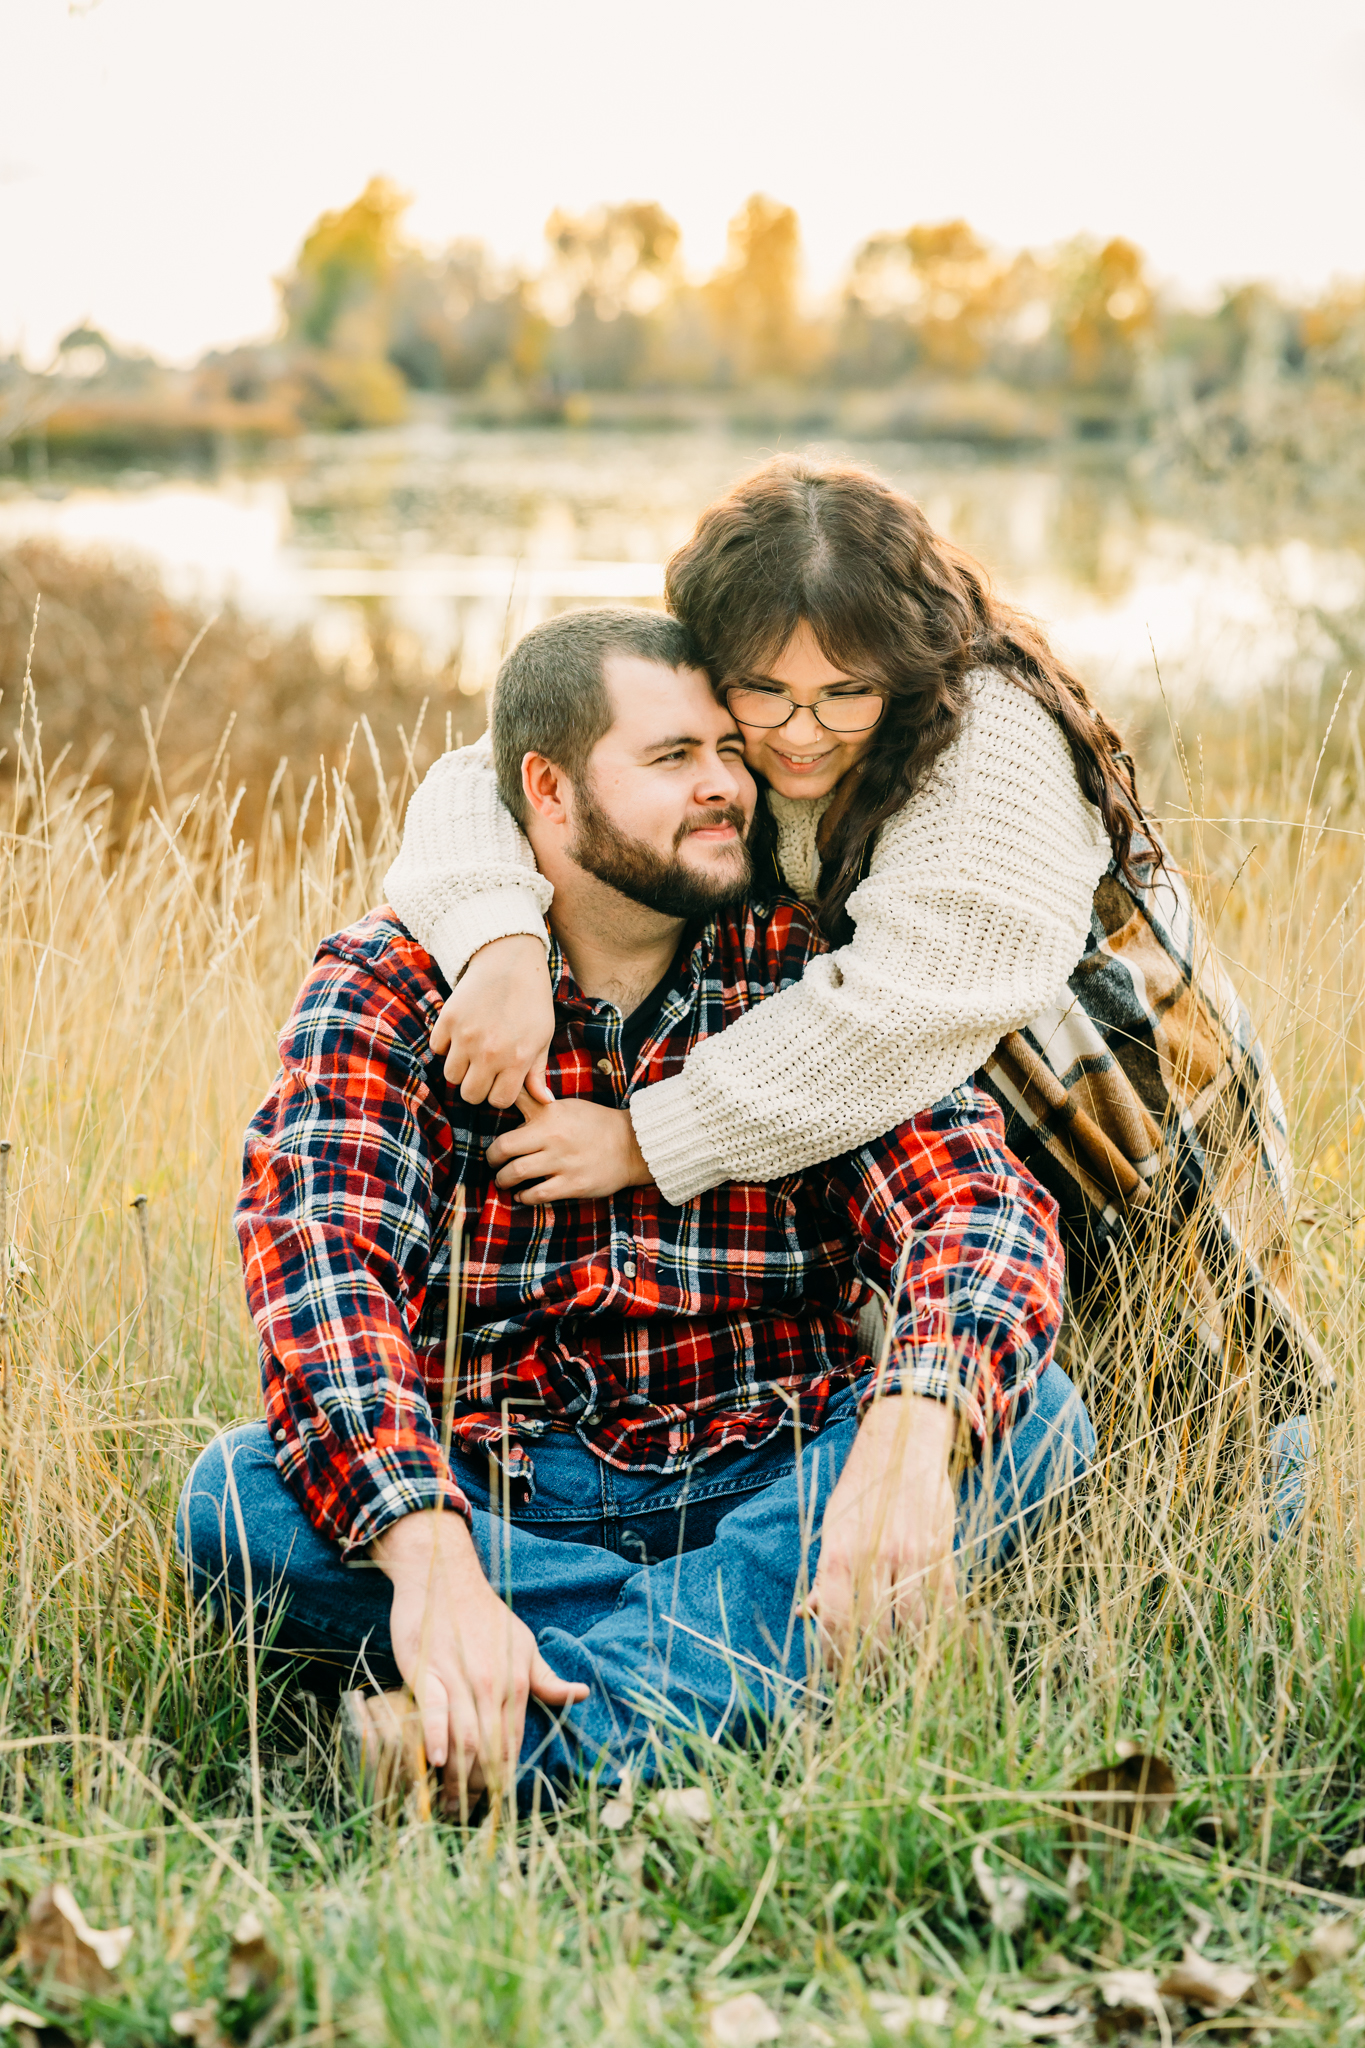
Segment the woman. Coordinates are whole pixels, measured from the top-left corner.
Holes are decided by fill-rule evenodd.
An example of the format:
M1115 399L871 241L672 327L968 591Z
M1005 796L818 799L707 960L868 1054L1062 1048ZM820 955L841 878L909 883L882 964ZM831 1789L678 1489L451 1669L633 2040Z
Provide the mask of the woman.
M744 737L747 762L766 789L767 816L758 851L815 910L835 949L784 990L699 1048L678 1075L633 1094L628 1110L601 1114L629 1121L629 1147L583 1143L581 1122L557 1128L552 1111L500 1146L500 1183L532 1201L602 1194L651 1178L673 1203L727 1180L772 1180L865 1142L931 1105L981 1067L996 1045L1059 997L1086 941L1096 884L1112 863L1126 870L1142 822L1118 736L1032 626L993 597L982 570L933 531L917 506L866 471L780 458L712 505L667 570L668 606L690 629ZM432 1041L466 1098L507 1106L529 1078L533 1096L552 1026L543 919L549 896L518 828L498 801L486 744L440 760L412 800L402 850L386 881L390 902L456 985Z

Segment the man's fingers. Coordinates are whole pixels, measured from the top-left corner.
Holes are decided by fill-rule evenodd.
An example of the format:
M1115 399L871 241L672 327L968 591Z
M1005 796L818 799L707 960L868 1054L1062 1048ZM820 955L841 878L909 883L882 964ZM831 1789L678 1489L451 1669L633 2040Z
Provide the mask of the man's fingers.
M524 1092L537 1104L546 1105L555 1100L547 1082L547 1065L546 1056L543 1052L532 1065L526 1077Z
M543 1151L546 1142L544 1133L527 1124L500 1133L489 1145L485 1155L491 1165L497 1167L509 1161Z
M525 1183L542 1180L551 1171L552 1163L546 1155L538 1152L529 1156L515 1157L502 1166L495 1176L496 1186L505 1191L521 1188Z
M529 1671L529 1694L545 1705L557 1707L573 1704L588 1697L589 1687L584 1683L562 1679L555 1673L537 1650L532 1654Z
M588 1190L570 1175L556 1173L537 1180L532 1178L531 1183L518 1189L514 1198L523 1204L544 1205L571 1199L596 1199Z
M438 1769L445 1766L449 1754L450 1702L445 1686L434 1674L428 1672L423 1676L420 1703L423 1743L428 1762Z

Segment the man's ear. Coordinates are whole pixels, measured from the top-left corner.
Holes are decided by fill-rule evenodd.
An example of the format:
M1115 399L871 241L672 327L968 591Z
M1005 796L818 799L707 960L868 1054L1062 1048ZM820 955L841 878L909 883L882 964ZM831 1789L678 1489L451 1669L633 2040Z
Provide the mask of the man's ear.
M529 752L523 757L522 768L523 791L533 814L549 824L568 825L570 816L571 785L563 770L540 754Z

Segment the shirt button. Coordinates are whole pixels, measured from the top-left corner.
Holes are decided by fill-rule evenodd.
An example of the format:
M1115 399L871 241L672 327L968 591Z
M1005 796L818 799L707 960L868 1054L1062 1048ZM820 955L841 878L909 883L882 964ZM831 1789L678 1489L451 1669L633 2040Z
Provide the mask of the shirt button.
M613 1074L613 1068L611 1060L604 1057L597 1062L597 1068L599 1072L609 1076Z
M622 1270L625 1277L629 1279L635 1279L637 1272L637 1263L633 1258L624 1262Z

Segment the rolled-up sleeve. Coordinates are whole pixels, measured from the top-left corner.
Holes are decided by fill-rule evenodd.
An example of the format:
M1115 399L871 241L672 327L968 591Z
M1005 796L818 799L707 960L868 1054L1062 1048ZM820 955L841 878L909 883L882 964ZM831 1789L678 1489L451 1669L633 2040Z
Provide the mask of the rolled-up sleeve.
M250 1309L260 1337L266 1407L281 1470L317 1529L350 1553L362 1549L405 1514L443 1504L467 1514L465 1498L451 1475L412 1335L431 1256L435 1120L427 1114L425 1026L393 992L342 961L316 963L280 1039L281 1071L247 1133L243 1183L235 1216Z
M912 1394L957 1405L978 1440L997 1437L1018 1421L1054 1351L1063 1308L1064 1270L1055 1203L1007 1150L1000 1111L982 1091L969 1083L879 1140L832 1163L822 1176L826 1199L854 1225L859 1275L887 1300L892 1318L885 1362L869 1395Z

